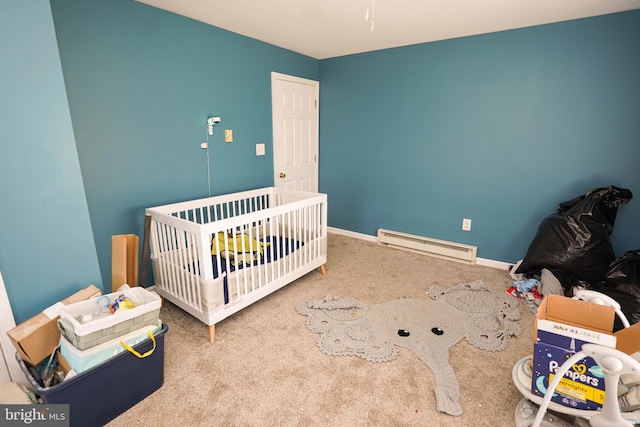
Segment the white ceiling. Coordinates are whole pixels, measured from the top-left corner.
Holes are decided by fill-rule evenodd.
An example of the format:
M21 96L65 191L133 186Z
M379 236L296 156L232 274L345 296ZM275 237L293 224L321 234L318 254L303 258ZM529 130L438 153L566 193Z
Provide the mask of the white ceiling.
M388 48L538 25L625 11L640 8L640 0L135 0L141 2L318 59L322 59ZM367 7L373 10L373 31L370 21L365 21Z

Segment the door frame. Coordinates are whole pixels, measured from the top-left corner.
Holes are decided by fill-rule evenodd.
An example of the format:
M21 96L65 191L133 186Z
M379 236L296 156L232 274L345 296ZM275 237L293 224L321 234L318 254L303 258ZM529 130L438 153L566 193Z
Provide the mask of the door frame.
M12 310L1 272L0 273L0 364L0 384L13 381L22 384L27 385L26 379L15 357L16 351L9 339L6 332L12 329L16 326Z
M276 138L276 121L278 118L276 109L279 109L279 102L276 101L276 92L274 89L277 81L285 81L291 83L304 85L313 87L315 92L315 100L316 104L315 113L315 141L316 139L314 170L316 188L311 190L317 193L319 185L319 160L320 162L319 149L320 140L319 137L319 109L320 105L319 92L319 81L289 75L276 72L271 72L272 111L272 133L273 177L273 185L277 187L277 181L276 173L278 173L276 169L277 150L282 146L278 146Z

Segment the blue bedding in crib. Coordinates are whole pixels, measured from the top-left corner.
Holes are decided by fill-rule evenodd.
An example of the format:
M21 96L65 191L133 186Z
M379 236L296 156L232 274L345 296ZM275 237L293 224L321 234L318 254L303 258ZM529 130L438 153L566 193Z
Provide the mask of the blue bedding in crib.
M293 252L300 247L304 245L304 243L292 239L288 239L284 237L276 237L269 236L260 240L266 243L270 243L270 245L265 247L263 255L253 262L252 265L257 265L271 262L272 261L277 260ZM212 255L212 260L214 272L214 278L217 278L222 271L223 274L227 269L227 263L225 258L221 257L220 262L221 272L218 271L217 255ZM224 303L227 304L229 300L227 277L224 277ZM229 263L229 273L243 269L246 264L242 263L238 266L235 266Z
M293 252L300 247L304 245L304 243L292 239L288 239L284 237L276 237L268 236L265 238L260 240L260 241L271 244L264 248L263 256L253 262L253 265L268 263L273 260L277 260ZM220 273L226 271L227 263L225 258L221 257L220 261L221 271L218 273L218 268L217 255L212 255L212 260L214 272L213 276L215 278L219 277ZM245 264L241 264L237 267L230 263L230 268L229 272L233 272L237 269L242 269Z
M289 239L285 237L275 236L268 236L260 241L271 244L264 248L263 256L253 262L252 265L257 265L271 262L288 255L303 246L305 242L300 242L293 239ZM218 255L212 255L213 277L218 278L223 273L227 271L227 260L223 257L220 258L220 272L218 268ZM229 300L227 277L224 277L224 303L227 304ZM229 273L243 269L246 264L242 263L238 266L234 266L230 261L229 266ZM186 265L186 269L193 272L192 265Z

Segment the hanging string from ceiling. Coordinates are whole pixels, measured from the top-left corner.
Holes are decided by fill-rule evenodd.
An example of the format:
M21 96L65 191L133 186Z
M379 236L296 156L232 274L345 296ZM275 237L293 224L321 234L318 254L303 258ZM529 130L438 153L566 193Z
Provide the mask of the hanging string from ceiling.
M370 31L373 31L375 26L374 18L375 16L375 0L366 0L365 22L370 22L371 26L370 27Z

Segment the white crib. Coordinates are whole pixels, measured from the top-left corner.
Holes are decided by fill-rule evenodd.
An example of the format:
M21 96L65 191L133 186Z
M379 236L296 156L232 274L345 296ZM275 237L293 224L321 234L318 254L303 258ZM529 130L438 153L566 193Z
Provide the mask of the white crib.
M323 275L327 248L327 195L270 187L145 209L150 220L149 239L152 265L156 292L209 326L209 339L212 344L215 338L215 324L315 269L320 267Z

